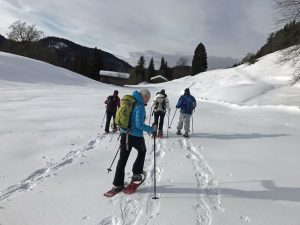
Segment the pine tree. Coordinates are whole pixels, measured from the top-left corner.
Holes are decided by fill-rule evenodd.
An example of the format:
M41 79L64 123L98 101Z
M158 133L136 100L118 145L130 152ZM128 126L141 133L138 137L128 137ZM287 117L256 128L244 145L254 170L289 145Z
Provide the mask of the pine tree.
M155 75L155 69L153 57L152 57L149 63L148 69L147 70L147 74L148 82L150 82L152 77L156 76Z
M91 59L89 67L89 75L92 79L97 80L98 80L99 76L99 71L100 71L102 67L101 58L101 51L96 48L93 49L93 50Z
M200 43L195 50L192 62L192 75L194 75L203 72L207 70L207 55L205 47L202 43Z
M142 55L138 61L137 66L138 67L142 69L145 69L144 65L145 67L145 60L143 56Z
M164 58L165 57L162 57L160 66L159 71L159 75L161 75L165 77L167 73L167 63Z
M166 60L165 62L165 67L164 68L165 72L164 73L164 77L168 79L169 80L171 80L172 76L171 70L168 66L168 62Z
M137 84L146 80L145 78L146 78L145 60L143 56L142 55L138 61L137 65L134 70L133 72L134 74L135 80L135 84Z

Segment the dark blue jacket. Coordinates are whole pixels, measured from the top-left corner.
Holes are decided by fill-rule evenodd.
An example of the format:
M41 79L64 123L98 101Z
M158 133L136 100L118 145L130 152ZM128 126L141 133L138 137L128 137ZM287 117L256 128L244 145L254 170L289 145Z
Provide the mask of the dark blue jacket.
M182 95L179 99L177 104L176 107L176 108L180 108L180 112L185 114L189 114L191 115L196 107L196 102L195 98L191 95Z

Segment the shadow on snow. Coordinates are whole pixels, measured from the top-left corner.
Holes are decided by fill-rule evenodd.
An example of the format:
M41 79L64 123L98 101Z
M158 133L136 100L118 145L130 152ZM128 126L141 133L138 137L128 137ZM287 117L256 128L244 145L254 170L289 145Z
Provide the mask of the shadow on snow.
M202 189L195 187L196 188L182 187L177 187L173 185L161 185L157 186L157 193L160 194L166 193L167 194L195 194L204 195L200 197L213 197L218 195L222 198L242 198L255 199L266 200L281 201L300 202L300 188L294 187L280 187L275 185L273 180L263 180L258 182L262 183L260 184L267 190L243 190L228 188L212 188L210 189L206 188ZM153 192L153 187L146 187L148 188L143 188L138 192L143 193L149 193ZM160 196L160 198L172 198L183 197L183 196ZM249 181L252 182L257 182L257 181ZM185 196L187 198L190 196ZM192 197L195 198L195 196Z

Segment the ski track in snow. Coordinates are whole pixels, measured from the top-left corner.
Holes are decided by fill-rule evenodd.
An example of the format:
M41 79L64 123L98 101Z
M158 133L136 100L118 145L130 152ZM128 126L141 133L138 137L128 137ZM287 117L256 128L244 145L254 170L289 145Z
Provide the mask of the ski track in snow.
M102 134L97 134L95 138L90 141L87 145L75 151L70 151L60 162L54 163L53 162L49 163L46 167L39 169L35 171L25 179L23 180L19 183L0 191L0 202L4 200L8 199L14 195L15 194L31 190L39 183L47 179L52 176L56 175L55 171L56 171L62 168L75 162L78 158L83 157L84 157L83 153L95 149L96 145L108 135Z
M218 210L222 211L224 210L221 204L221 199L217 187L216 189L218 183L211 168L202 156L193 145L189 139L178 139L181 148L189 153L185 156L192 161L197 188L201 194L197 199L197 203L191 207L194 209L197 225L210 225L212 222L212 210ZM109 200L113 204L119 205L120 213L120 217L111 216L103 219L98 225L136 225L143 224L148 225L155 224L154 220L159 213L160 207L160 199L152 200L153 194L151 193L136 193L128 196L121 193ZM156 145L156 160L157 164L156 171L157 184L160 181L163 171L159 165L164 157L167 146L167 141L164 139L158 139ZM154 183L154 149L153 146L145 162L145 169L147 172L147 182L140 187L141 190L144 186L153 187ZM157 195L158 199L160 196L158 193Z
M198 225L210 225L212 222L212 210L218 210L222 211L224 210L221 204L220 194L217 188L218 183L214 176L213 171L204 158L197 150L193 145L190 140L191 139L178 139L180 144L181 148L189 152L190 153L185 156L192 161L194 170L194 176L197 183L197 188L201 194L198 199L198 203L193 206L197 222ZM208 203L204 200L207 199Z
M151 193L141 193L140 194L138 190L134 195L126 195L122 193L116 195L110 199L112 204L118 204L120 209L120 217L111 216L103 219L98 225L137 225L141 224L150 225L159 213L160 203L160 199L152 200L153 194ZM148 155L150 157L145 159L145 164L144 169L147 173L147 181L137 190L141 189L146 186L149 187L153 187L154 183L154 146L152 143L152 148ZM157 139L156 146L156 181L159 182L161 178L162 170L159 165L165 154L164 150L162 149L166 149L165 140L161 139ZM159 197L159 195L156 196Z

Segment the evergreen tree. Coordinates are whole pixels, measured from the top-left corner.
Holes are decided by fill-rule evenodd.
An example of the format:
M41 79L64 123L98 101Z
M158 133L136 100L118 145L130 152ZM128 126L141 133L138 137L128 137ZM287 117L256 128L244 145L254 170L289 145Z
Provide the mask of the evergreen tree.
M194 75L203 72L207 70L207 55L205 47L201 42L197 47L194 52L193 60L192 61L192 75Z
M85 75L88 70L88 65L85 59L81 53L79 53L75 56L74 57L72 61L72 71L73 71L80 74Z
M168 79L169 80L173 79L172 78L172 72L170 68L168 67L168 63L169 62L165 61L165 67L164 68L165 72L164 73L164 77Z
M95 79L93 80L98 80L99 76L99 71L100 71L102 67L101 58L101 51L96 48L94 48L92 54L91 61L89 67L89 74L90 78Z
M159 70L160 75L161 75L161 71L163 71L165 66L165 61L163 56L161 59L161 62Z
M144 57L142 55L139 59L137 64L135 68L132 73L135 78L135 79L134 83L137 84L142 82L145 81L146 76L145 61Z
M167 63L164 58L165 57L162 57L160 66L159 71L159 75L161 75L165 77L166 77L167 73Z
M138 61L137 66L138 67L142 69L145 69L144 65L145 67L145 60L143 56L142 55Z
M148 82L152 81L151 80L150 78L151 78L155 76L155 69L153 57L152 57L149 63L148 69L147 70L147 74Z

